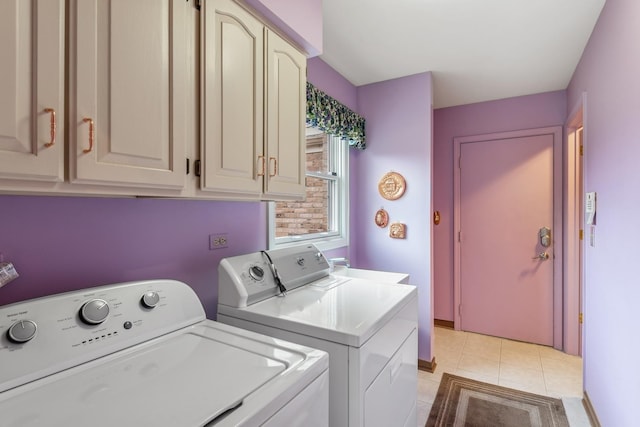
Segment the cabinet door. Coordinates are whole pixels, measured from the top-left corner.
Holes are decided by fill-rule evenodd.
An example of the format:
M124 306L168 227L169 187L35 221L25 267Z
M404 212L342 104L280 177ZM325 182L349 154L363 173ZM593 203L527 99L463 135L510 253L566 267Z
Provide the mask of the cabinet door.
M231 193L243 197L259 198L262 191L262 185L266 162L263 156L263 24L235 3L223 0L210 0L203 3L201 34L201 79L202 97L201 122L202 190Z
M0 4L0 85L0 178L14 178L41 181L59 181L63 179L64 131L64 64L64 2L60 0L25 1L21 0L2 0Z
M305 137L306 93L306 57L273 32L267 30L266 63L266 90L267 106L266 119L268 175L265 186L266 198L292 198L303 199L305 195Z
M178 189L184 187L186 180L186 125L187 68L191 54L187 41L188 8L194 5L183 0L76 0L71 2L70 67L70 161L72 182L143 187Z

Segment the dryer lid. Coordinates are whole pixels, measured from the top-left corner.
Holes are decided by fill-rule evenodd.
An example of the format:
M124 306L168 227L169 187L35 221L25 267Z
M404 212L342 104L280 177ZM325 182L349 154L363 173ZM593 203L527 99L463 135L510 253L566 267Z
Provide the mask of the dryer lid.
M354 347L360 347L399 312L410 300L417 297L416 287L412 285L381 283L360 279L329 276L291 291L284 297L274 297L243 308L234 308L218 304L218 313L279 329L310 336Z

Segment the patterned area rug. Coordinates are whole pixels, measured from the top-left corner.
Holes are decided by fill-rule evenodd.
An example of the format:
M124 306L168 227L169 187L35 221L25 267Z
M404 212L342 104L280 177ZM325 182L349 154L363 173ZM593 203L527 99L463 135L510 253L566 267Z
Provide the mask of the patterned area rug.
M569 427L562 400L485 383L449 374L444 373L433 405L425 427L449 426L458 427Z

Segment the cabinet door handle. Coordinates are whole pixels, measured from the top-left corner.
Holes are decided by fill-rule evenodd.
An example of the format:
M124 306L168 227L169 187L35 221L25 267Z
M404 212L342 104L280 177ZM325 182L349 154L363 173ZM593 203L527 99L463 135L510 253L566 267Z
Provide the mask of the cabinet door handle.
M277 159L274 157L270 157L269 160L269 168L271 171L271 162L273 159L273 163L274 167L273 170L273 174L270 173L269 176L272 177L276 176L277 174Z
M259 176L264 176L265 174L265 168L266 164L265 163L265 156L261 155L258 156L258 161L262 162L261 163L261 171L256 175Z
M56 113L54 109L52 108L45 108L44 111L45 112L50 114L50 142L44 144L44 147L50 147L54 145L55 144L56 136Z
M89 148L87 149L83 149L83 153L88 153L92 151L94 142L94 121L90 118L85 118L87 117L83 118L83 122L87 123L88 121L89 125Z

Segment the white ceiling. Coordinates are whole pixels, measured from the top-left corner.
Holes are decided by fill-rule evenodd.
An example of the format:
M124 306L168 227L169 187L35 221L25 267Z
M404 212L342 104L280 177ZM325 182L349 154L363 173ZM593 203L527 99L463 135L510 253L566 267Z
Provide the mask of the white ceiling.
M323 22L324 42L322 59L356 86L372 83L428 71L433 73L434 95L434 108L438 108L537 93L566 89L602 8L606 0L323 0Z

